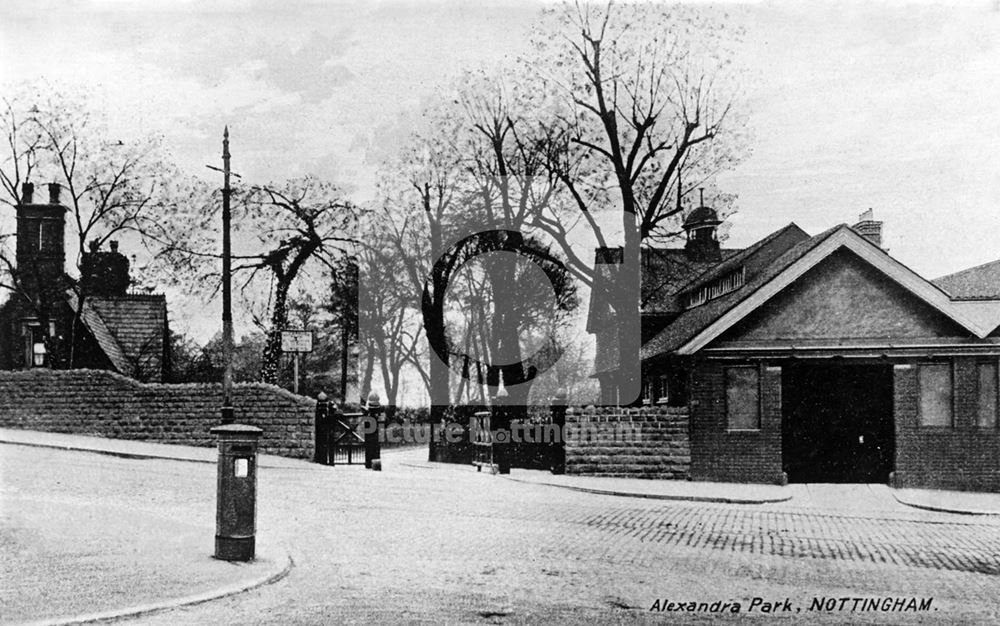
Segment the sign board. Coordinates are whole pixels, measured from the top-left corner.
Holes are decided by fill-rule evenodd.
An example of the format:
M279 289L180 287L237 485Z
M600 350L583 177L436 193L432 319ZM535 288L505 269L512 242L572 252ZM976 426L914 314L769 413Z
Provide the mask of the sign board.
M313 348L313 334L311 330L285 330L281 332L281 348L283 352L290 353L305 353L312 352Z

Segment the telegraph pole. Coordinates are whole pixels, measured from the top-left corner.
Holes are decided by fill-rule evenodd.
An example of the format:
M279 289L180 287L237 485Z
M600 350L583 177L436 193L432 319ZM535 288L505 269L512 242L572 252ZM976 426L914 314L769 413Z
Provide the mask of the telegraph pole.
M231 193L230 180L230 158L228 124L224 129L222 158L223 164L224 185L222 191L223 204L222 211L223 242L222 259L222 292L223 352L224 364L223 389L222 424L230 424L234 422L234 411L232 399L233 374L232 370L233 342L232 308L231 297L231 252L230 229L231 220L230 197Z

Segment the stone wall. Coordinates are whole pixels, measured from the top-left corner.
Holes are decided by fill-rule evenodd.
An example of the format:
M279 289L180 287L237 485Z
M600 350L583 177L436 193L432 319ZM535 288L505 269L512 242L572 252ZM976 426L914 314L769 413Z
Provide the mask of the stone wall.
M199 446L213 446L216 442L208 430L218 424L222 397L220 384L143 384L112 372L97 370L56 370L38 369L25 371L0 371L0 427L26 429ZM298 458L313 458L315 401L267 384L235 384L233 400L237 421L263 428L260 452Z
M566 474L666 479L685 479L689 478L690 454L688 408L654 405L640 408L571 408L567 411Z

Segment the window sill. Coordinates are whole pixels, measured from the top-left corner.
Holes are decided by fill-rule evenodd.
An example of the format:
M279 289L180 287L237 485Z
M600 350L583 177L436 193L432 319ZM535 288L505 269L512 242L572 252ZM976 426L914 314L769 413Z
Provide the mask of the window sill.
M752 429L737 429L729 428L725 430L727 434L759 434L762 430L760 428Z

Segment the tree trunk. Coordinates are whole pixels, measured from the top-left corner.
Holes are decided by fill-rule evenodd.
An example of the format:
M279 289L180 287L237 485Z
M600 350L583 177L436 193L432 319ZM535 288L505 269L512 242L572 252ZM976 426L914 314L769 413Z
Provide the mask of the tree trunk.
M443 422L450 398L449 389L449 367L450 361L444 316L444 302L448 276L443 275L443 270L436 271L438 258L442 251L443 244L439 226L432 224L431 233L431 287L430 302L424 301L422 309L425 332L431 348L429 374L430 381L431 419L432 423L439 424Z
M260 378L262 382L278 385L278 375L281 353L281 333L287 324L287 298L290 285L290 279L278 281L275 294L274 307L271 318L271 327L268 334L263 354Z
M341 369L340 391L341 403L345 404L347 400L348 369L349 331L348 325L342 314L341 325L341 357L340 361ZM367 400L366 396L362 401Z
M641 280L640 275L640 254L641 238L630 188L625 195L627 199L626 206L632 205L633 211L623 210L624 249L623 254L623 264L620 269L617 287L618 295L616 305L616 322L618 326L619 352L618 385L618 405L623 406L630 405L639 399L640 393L639 366L640 344L640 319L639 312Z
M521 361L522 355L519 340L520 330L523 324L516 305L517 299L517 285L512 282L508 264L503 263L484 263L493 293L494 314L492 328L493 345L491 363L495 372L491 386L498 383L496 372L502 373L503 383L507 396L505 403L511 406L523 407L527 404L529 384L526 384L526 371Z
M375 349L370 343L369 344L365 358L365 365L362 373L362 377L360 383L360 389L363 397L366 398L371 391L371 386L373 377L375 362Z

